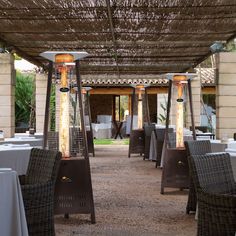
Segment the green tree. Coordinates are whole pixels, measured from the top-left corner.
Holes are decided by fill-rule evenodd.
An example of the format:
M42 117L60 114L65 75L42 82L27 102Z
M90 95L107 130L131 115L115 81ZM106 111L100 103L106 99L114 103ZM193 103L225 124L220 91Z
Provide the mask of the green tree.
M16 74L16 78L15 99L15 117L16 127L19 122L23 122L24 123L29 124L30 120L30 118L35 119L33 114L31 113L35 113L35 88L34 77L31 75L25 75L17 71ZM36 122L31 121L31 125Z

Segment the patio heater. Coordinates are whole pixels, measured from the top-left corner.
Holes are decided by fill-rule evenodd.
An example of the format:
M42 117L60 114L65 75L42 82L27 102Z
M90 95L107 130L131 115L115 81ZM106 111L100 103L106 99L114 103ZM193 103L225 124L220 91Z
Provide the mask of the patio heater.
M137 154L137 153L141 155L144 154L144 125L145 123L150 124L150 120L148 102L147 90L147 85L137 85L133 87L132 101L131 114L130 137L128 158L132 154Z
M192 99L191 80L197 74L189 73L179 73L174 74L166 74L169 81L169 85L166 122L165 137L163 146L162 159L162 164L163 168L161 186L161 193L164 194L164 187L178 188L182 189L184 188L188 188L189 184L189 174L186 150L185 151L184 141L191 140L196 140ZM191 133L186 127L188 122L188 118L190 118L189 122L193 128ZM169 132L170 120L174 127L174 132ZM190 116L188 116L187 110L191 111L190 112ZM170 113L172 115L170 118Z
M63 157L61 163L55 189L55 214L64 214L67 219L70 214L82 213L91 215L91 222L95 224L95 217L93 195L90 168L85 118L81 82L79 70L79 60L89 55L85 52L55 51L46 51L39 55L49 60L49 67L45 113L44 130L44 137L43 148L50 148L48 136L50 104L50 101L53 69L57 76L57 82L60 87L58 91L60 98L55 101L59 100L59 105L58 120L59 120L58 131L54 132L55 144L53 149L61 151ZM76 85L77 89L76 94L72 85Z

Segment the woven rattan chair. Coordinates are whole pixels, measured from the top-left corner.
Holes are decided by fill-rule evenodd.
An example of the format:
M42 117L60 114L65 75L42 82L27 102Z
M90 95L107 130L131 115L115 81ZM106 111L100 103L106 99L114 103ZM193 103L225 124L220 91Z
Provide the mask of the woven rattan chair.
M25 210L28 229L30 236L55 236L54 225L54 191L55 183L59 167L61 157L61 153L49 150L46 150L34 148L31 151L29 163L26 175L24 176L20 176L20 180Z
M154 131L156 132L157 142L156 144L157 148L156 165L156 169L159 165L160 167L161 162L163 146L165 137L165 130L167 129L163 128L158 128ZM172 129L174 128L168 128L168 134L172 134L174 130Z
M187 153L188 156L195 155L200 155L213 152L212 151L211 146L211 144L209 140L197 140L193 141L186 141L185 144L186 149ZM190 178L189 191L188 200L186 209L186 213L189 214L190 212L191 211L195 212L196 211L197 199L195 190L191 174L190 173Z
M198 225L197 236L234 236L236 231L236 184L234 179L229 153L212 153L210 154L189 156L189 161L190 171L193 178L195 188L197 192L198 208Z

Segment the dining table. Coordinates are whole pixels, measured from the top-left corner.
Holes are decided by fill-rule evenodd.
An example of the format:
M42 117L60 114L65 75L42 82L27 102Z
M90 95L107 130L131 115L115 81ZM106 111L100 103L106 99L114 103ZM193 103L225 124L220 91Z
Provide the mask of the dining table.
M149 154L149 160L154 161L156 160L157 152L158 152L157 147L157 138L154 130L151 135L150 145ZM187 134L185 135L184 136L184 141L192 140L193 139L192 135ZM162 154L161 166L162 168L163 162L163 155L165 154ZM174 138L175 133L171 133ZM164 146L164 141L163 144Z
M38 147L42 147L43 143L43 139L41 138L29 137L25 136L27 137L22 137L18 136L20 137L5 138L5 139L0 141L0 145L7 144L30 144L30 146Z
M4 145L0 145L0 168L2 167L6 168L10 168L15 171L17 171L18 175L21 175L26 174L27 169L31 150L33 147L28 144L6 144Z
M28 132L26 133L16 133L14 134L14 138L23 137L29 137L43 139L43 133L37 133L31 134Z
M17 172L8 168L0 168L0 187L1 185L0 192L0 235L5 236L28 236L28 232L26 219L23 200L20 185L18 178Z

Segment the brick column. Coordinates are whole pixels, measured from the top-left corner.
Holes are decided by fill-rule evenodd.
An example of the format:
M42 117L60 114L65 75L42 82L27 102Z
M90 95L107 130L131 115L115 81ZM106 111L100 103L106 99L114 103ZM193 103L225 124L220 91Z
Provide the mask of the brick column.
M47 81L47 74L41 74L37 73L36 76L36 132L43 132L44 128L45 106L46 102Z
M216 134L217 138L221 139L226 137L231 139L236 131L236 121L235 123L236 117L236 53L234 52L228 53L230 52L226 52L218 54L218 78L216 92Z
M4 137L13 137L15 132L15 75L14 62L14 58L12 54L4 53L0 55L0 112L0 130L4 130Z

